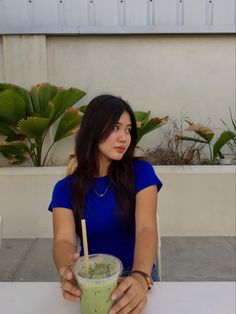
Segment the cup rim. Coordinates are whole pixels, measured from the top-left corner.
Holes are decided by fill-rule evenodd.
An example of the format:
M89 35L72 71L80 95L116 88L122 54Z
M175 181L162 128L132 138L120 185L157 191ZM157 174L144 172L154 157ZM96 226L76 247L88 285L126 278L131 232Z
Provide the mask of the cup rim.
M119 277L121 275L123 268L123 266L121 260L115 256L110 254L102 253L96 253L94 254L89 254L89 258L93 258L102 255L118 262L117 271L117 272L103 278L90 278L83 276L76 271L76 265L80 265L84 260L84 256L80 257L78 261L73 265L72 269L78 281L78 277L81 280L97 282L103 281L110 280L113 278Z

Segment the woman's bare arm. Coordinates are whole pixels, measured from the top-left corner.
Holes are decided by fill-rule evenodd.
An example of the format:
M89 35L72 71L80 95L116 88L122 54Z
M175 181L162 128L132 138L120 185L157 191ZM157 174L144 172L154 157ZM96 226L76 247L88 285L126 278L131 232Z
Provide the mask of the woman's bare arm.
M81 292L77 287L75 278L71 269L71 264L76 261L79 257L79 255L76 251L76 238L74 218L73 213L70 209L62 208L53 208L53 229L54 233L53 250L53 255L56 266L60 274L61 278L61 282L62 292L65 299L76 301L80 299L79 297Z
M146 272L150 275L153 264L155 260L157 247L157 226L156 222L157 208L157 190L156 186L151 186L140 191L136 196L136 209L135 213L136 225L136 232L135 249L133 269L137 269Z
M136 238L133 270L139 270L144 272L150 274L155 259L157 246L157 231L156 218L157 196L157 190L156 186L150 186L137 193L136 198L135 220L136 222ZM119 299L112 308L110 313L114 314L117 313L141 313L147 301L147 294L148 287L145 278L138 273L134 273L127 277L124 278L112 294L112 300Z

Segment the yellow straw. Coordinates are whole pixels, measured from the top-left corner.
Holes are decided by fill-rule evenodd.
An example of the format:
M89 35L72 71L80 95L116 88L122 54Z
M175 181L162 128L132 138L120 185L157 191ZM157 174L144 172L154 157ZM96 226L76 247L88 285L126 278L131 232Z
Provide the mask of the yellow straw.
M85 271L88 275L89 269L89 264L88 247L87 236L86 227L86 223L85 219L83 219L81 220L82 230L82 236L83 240L84 254L85 267Z

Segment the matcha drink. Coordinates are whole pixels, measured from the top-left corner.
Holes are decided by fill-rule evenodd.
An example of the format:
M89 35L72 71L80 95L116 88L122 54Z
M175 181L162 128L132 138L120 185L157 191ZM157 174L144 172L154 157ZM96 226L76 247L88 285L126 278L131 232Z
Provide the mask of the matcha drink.
M89 256L89 271L87 275L85 268L84 257L80 258L78 262L74 265L74 272L80 288L82 292L81 299L81 314L108 314L110 309L114 302L111 298L111 295L114 289L116 288L118 279L122 271L122 265L121 261L117 258L113 256L104 254L94 254Z

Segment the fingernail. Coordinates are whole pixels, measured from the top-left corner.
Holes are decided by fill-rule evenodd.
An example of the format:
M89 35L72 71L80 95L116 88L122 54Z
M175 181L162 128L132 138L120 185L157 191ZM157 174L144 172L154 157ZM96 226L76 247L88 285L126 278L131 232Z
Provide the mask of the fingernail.
M117 297L116 294L112 294L111 298L113 301L116 300ZM109 314L114 314L112 313L111 313ZM114 313L115 313L115 312L114 311Z
M115 314L115 310L112 309L109 313L110 314Z
M76 290L76 295L79 296L80 296L80 290Z

